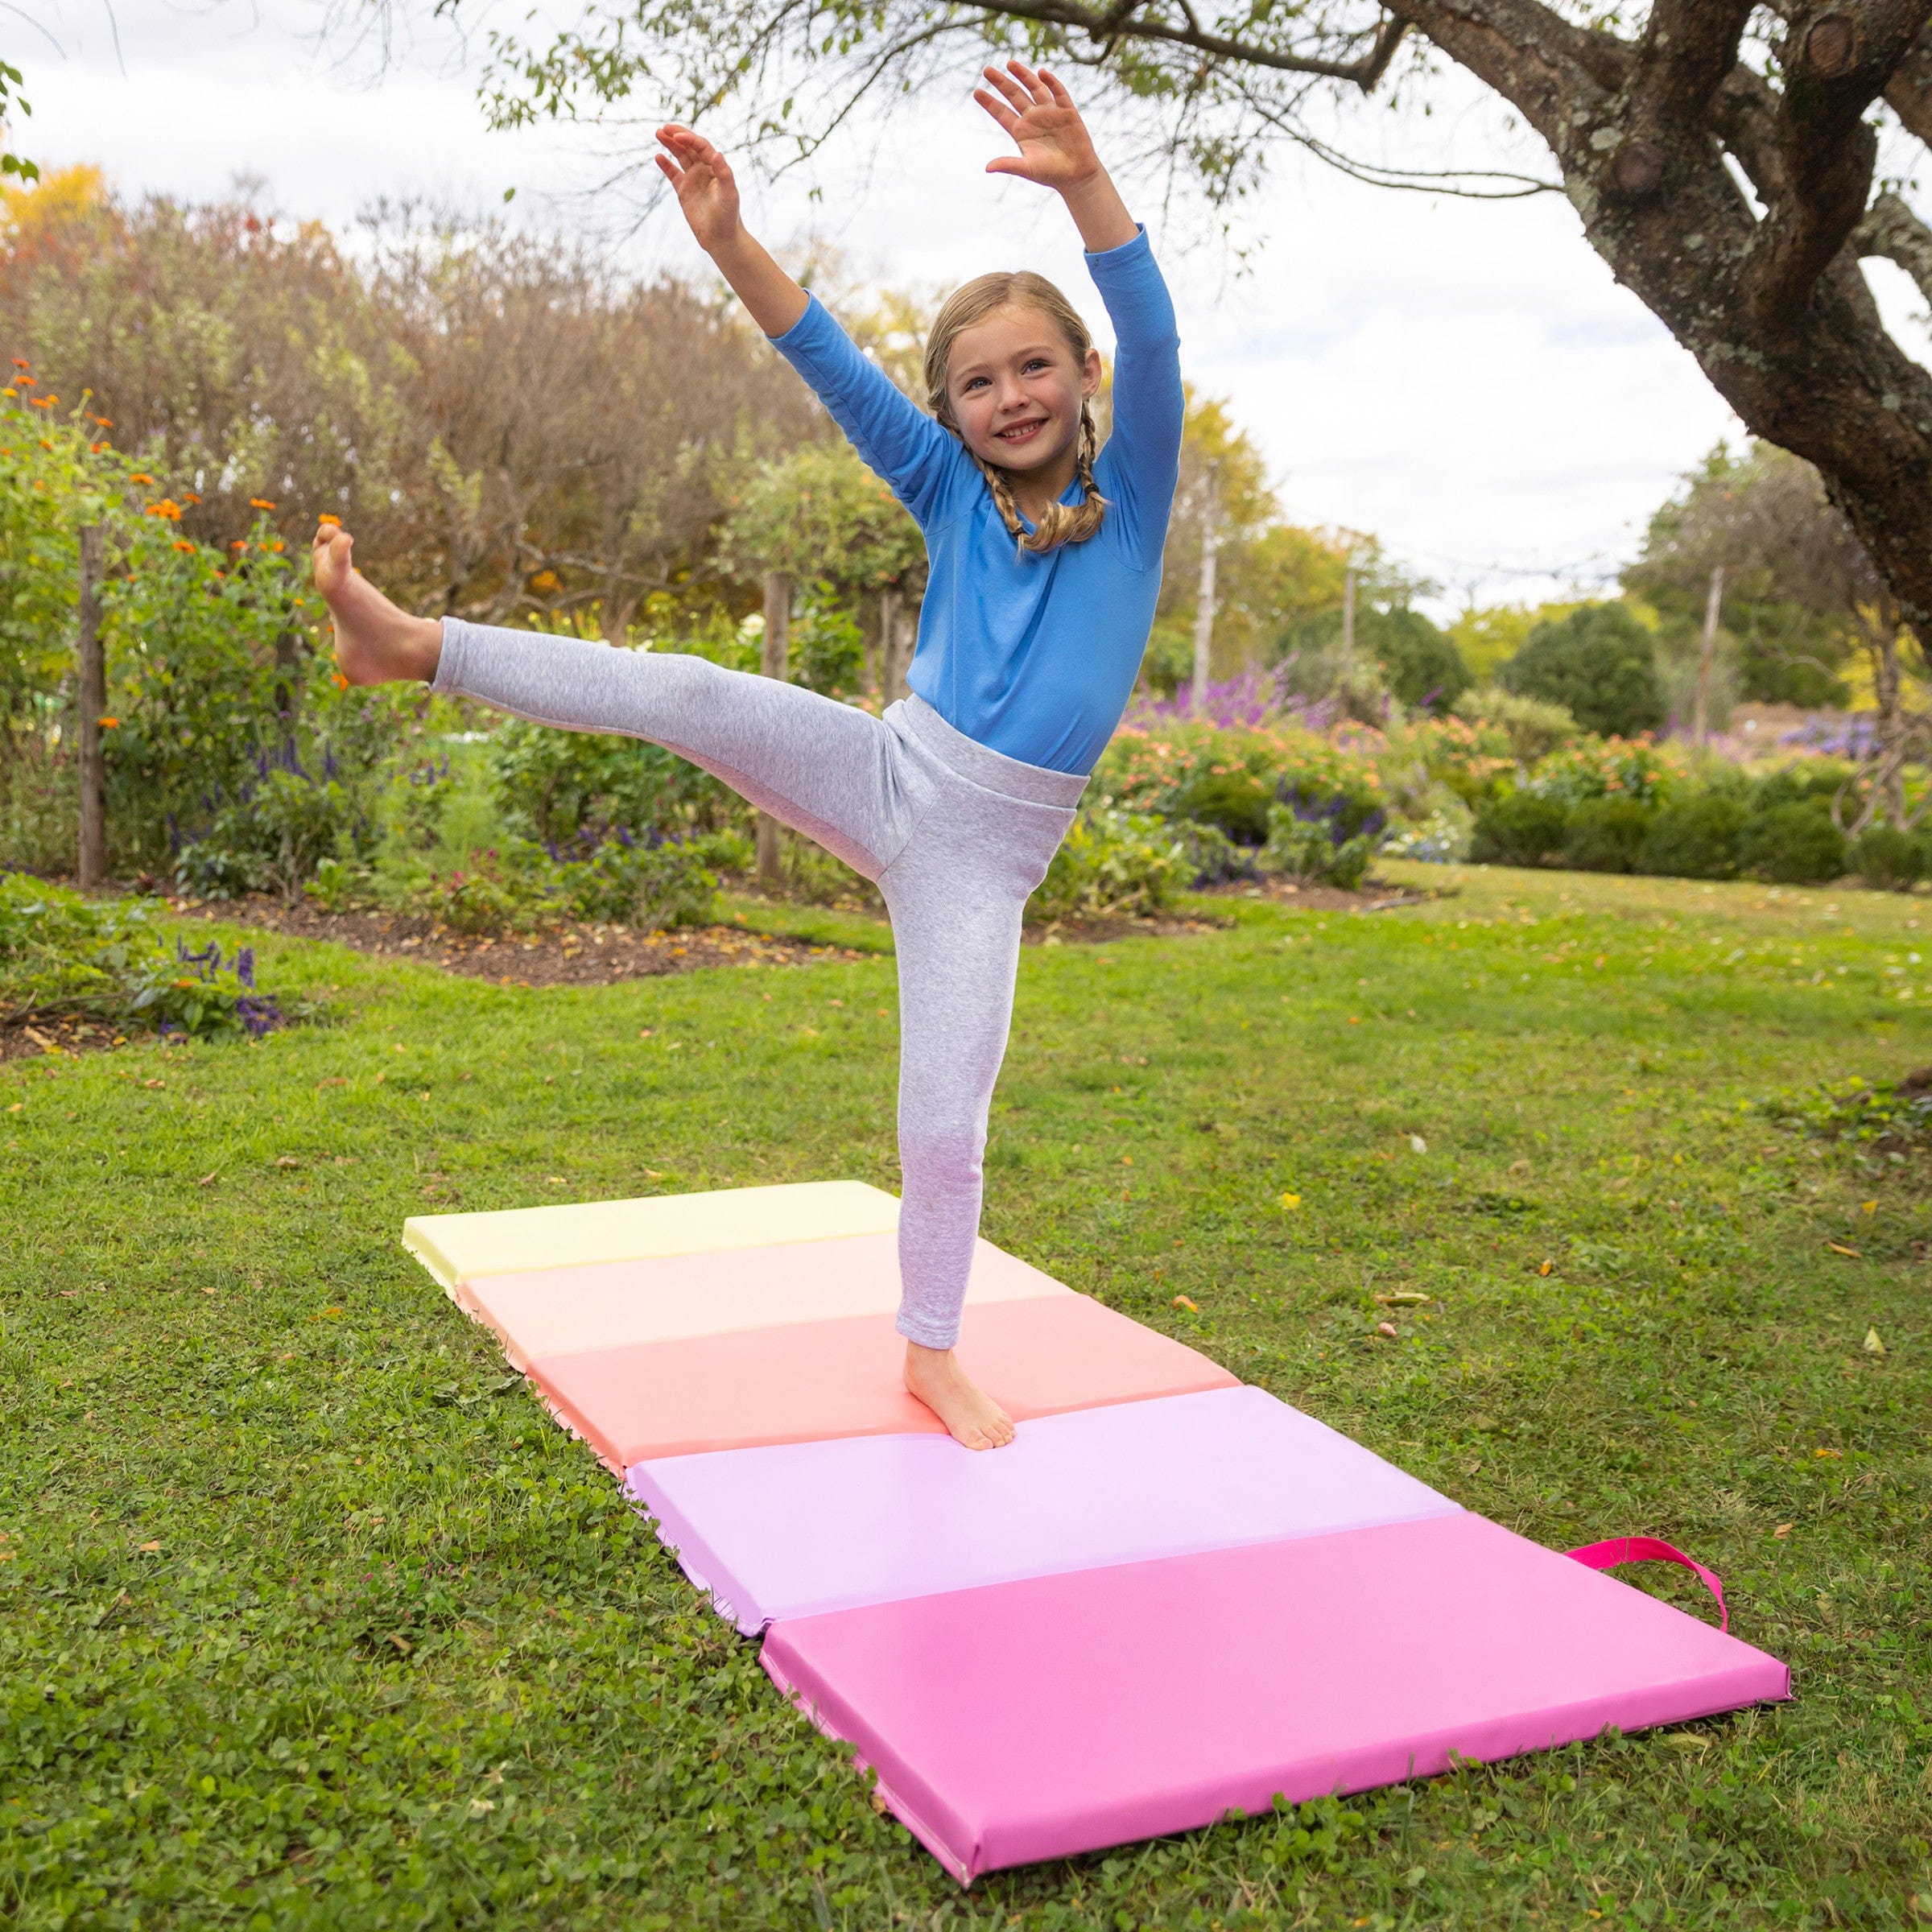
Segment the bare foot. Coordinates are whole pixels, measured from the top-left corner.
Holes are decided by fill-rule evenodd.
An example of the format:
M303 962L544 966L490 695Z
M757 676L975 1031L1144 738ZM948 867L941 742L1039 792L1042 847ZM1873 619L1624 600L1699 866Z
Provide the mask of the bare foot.
M903 1380L907 1391L935 1413L956 1440L972 1450L1003 1447L1013 1440L1016 1428L1010 1417L967 1376L953 1351L933 1349L908 1341Z
M353 536L337 524L323 523L318 529L311 551L315 585L329 607L334 622L336 660L349 684L365 685L401 679L433 680L440 658L442 630L440 621L414 617L402 610L353 568Z

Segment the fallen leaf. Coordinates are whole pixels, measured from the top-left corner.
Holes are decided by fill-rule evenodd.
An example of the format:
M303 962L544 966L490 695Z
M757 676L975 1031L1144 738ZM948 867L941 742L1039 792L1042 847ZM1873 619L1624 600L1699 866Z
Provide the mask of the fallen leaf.
M1702 1751L1707 1748L1711 1740L1708 1736L1694 1733L1673 1732L1665 1736L1660 1741L1669 1746L1679 1749Z
M288 1170L298 1168L300 1163L296 1157L286 1154L277 1158L274 1163L277 1169Z
M1875 1199L1860 1203L1862 1211L1868 1215L1875 1214L1878 1203Z
M141 1084L145 1089L159 1089L165 1088L165 1081L159 1078L152 1078L143 1080Z
M1394 1324L1391 1322L1385 1320L1377 1324L1377 1333L1390 1339L1397 1339L1398 1332Z
M1198 1304L1184 1294L1177 1294L1172 1298L1172 1306L1195 1312L1199 1311Z
M1500 1426L1496 1419L1485 1414L1480 1413L1469 1418L1469 1426L1480 1432L1488 1432L1496 1430Z
M1511 1163L1508 1170L1512 1173L1525 1172L1529 1170L1531 1164L1529 1159L1525 1157Z
M1787 1537L1794 1526L1792 1523L1787 1522L1776 1527L1772 1533L1775 1539L1782 1539Z
M195 1184L200 1187L205 1187L213 1184L218 1178L217 1173L211 1172L198 1179Z
M1384 1306L1410 1306L1425 1305L1435 1298L1427 1293L1412 1290L1399 1290L1375 1295L1373 1298L1379 1304Z
M320 1091L324 1088L345 1087L349 1083L345 1076L327 1076L316 1082L316 1090Z
M158 1540L146 1542L138 1546L140 1554L157 1554L162 1548L162 1543Z
M1538 1271L1540 1277L1548 1277L1552 1272L1553 1263L1546 1258L1542 1264Z
M25 1103L17 1102L10 1104L6 1110L10 1113L18 1113L23 1110Z
M1409 1137L1412 1150L1418 1154L1425 1154L1427 1151L1427 1142L1421 1134L1411 1133Z
M1302 1203L1302 1196L1298 1193L1289 1191L1279 1195L1279 1204L1283 1209L1290 1211L1298 1210Z
M1814 1451L1814 1459L1842 1459L1843 1452L1836 1448L1820 1447Z
M1860 1251L1853 1248L1835 1242L1828 1241L1825 1245L1831 1252L1852 1258L1862 1258Z
M666 1178L664 1172L646 1167L642 1170L646 1177L656 1181Z
M1888 1351L1875 1327L1868 1327L1861 1345L1864 1352L1881 1358L1886 1355Z

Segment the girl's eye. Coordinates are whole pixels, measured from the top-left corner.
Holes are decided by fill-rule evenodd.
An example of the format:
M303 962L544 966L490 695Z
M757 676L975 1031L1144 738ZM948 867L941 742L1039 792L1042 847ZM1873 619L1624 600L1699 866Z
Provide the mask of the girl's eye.
M1041 357L1030 359L1022 373L1030 374L1048 368L1050 365L1046 359Z
M977 388L985 385L986 379L983 378L975 378L968 379L964 386L964 393L969 394Z

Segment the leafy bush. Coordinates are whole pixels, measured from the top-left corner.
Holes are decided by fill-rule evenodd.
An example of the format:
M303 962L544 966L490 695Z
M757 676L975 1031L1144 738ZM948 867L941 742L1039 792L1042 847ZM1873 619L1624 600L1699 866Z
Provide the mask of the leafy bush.
M634 836L718 827L733 819L742 808L721 782L662 747L624 737L567 731L514 719L491 731L485 749L490 786L506 826L547 846L561 844L596 826L623 828Z
M0 1023L19 1023L65 1014L83 1015L127 1027L144 1027L204 1038L263 1034L288 1022L279 1001L256 989L253 950L242 947L229 962L214 942L195 952L178 939L172 947L138 902L99 902L21 874L0 875Z
M1381 661L1391 692L1404 706L1448 712L1471 683L1469 669L1455 642L1422 613L1402 605L1385 613L1368 612L1360 625L1364 644Z
M1027 907L1029 919L1052 920L1073 914L1108 912L1150 915L1166 908L1191 878L1191 862L1173 828L1157 815L1126 812L1102 806L1082 807Z
M1925 874L1926 854L1920 841L1909 833L1888 824L1875 824L1861 833L1851 846L1850 856L1852 869L1867 886L1880 890L1908 891Z
M1382 855L1429 863L1454 863L1469 857L1473 816L1459 799L1452 799L1453 811L1447 804L1437 805L1421 822L1407 824L1383 841Z
M1829 882L1843 875L1848 861L1846 842L1821 803L1812 802L1781 803L1751 813L1743 828L1738 848L1741 868L1756 877L1774 883L1817 884Z
M1174 796L1170 815L1215 828L1232 841L1251 846L1259 846L1267 836L1270 807L1274 801L1272 788L1247 772L1210 772L1195 778Z
M1513 791L1481 806L1476 811L1472 832L1470 857L1474 862L1539 867L1562 849L1569 811L1561 802L1525 791Z
M1463 693L1451 706L1455 716L1476 728L1483 749L1500 750L1520 764L1530 765L1577 737L1579 723L1567 707L1492 684Z
M184 847L176 859L175 877L184 888L204 898L229 898L249 890L273 890L293 902L324 857L352 856L358 844L368 844L368 822L357 812L345 788L333 778L316 779L293 766L264 770L258 780L246 786L239 799L219 811L204 837Z
M402 909L426 913L456 931L481 934L531 930L574 919L623 923L643 930L705 923L712 914L718 880L697 850L673 840L652 844L621 837L584 845L580 857L559 860L529 840L513 839L486 852L472 869L431 876L401 902Z
M1378 848L1379 823L1360 832L1347 832L1345 814L1335 807L1325 811L1290 803L1278 803L1269 809L1269 836L1260 860L1261 869L1352 891L1359 886Z
M1257 851L1254 846L1238 844L1216 824L1185 819L1173 824L1171 830L1191 868L1194 885L1203 887L1254 877Z
M1573 869L1611 873L1633 872L1653 815L1641 802L1627 797L1604 797L1582 801L1570 810L1563 834L1562 856L1563 864Z
M1665 716L1652 636L1626 605L1617 602L1583 605L1558 621L1545 621L1534 628L1520 650L1501 669L1498 679L1505 687L1523 696L1566 707L1583 728L1606 737L1631 737L1662 727Z
M1660 807L1652 816L1639 852L1637 869L1645 873L1698 879L1734 878L1740 867L1739 842L1747 815L1742 801L1725 793L1711 791L1678 799Z

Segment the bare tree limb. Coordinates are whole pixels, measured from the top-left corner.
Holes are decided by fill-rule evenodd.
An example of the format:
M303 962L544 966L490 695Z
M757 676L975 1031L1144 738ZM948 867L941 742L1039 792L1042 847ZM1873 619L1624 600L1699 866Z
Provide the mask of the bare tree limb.
M1932 231L1894 192L1880 194L1853 232L1852 242L1860 256L1888 258L1908 273L1928 302L1932 302Z

